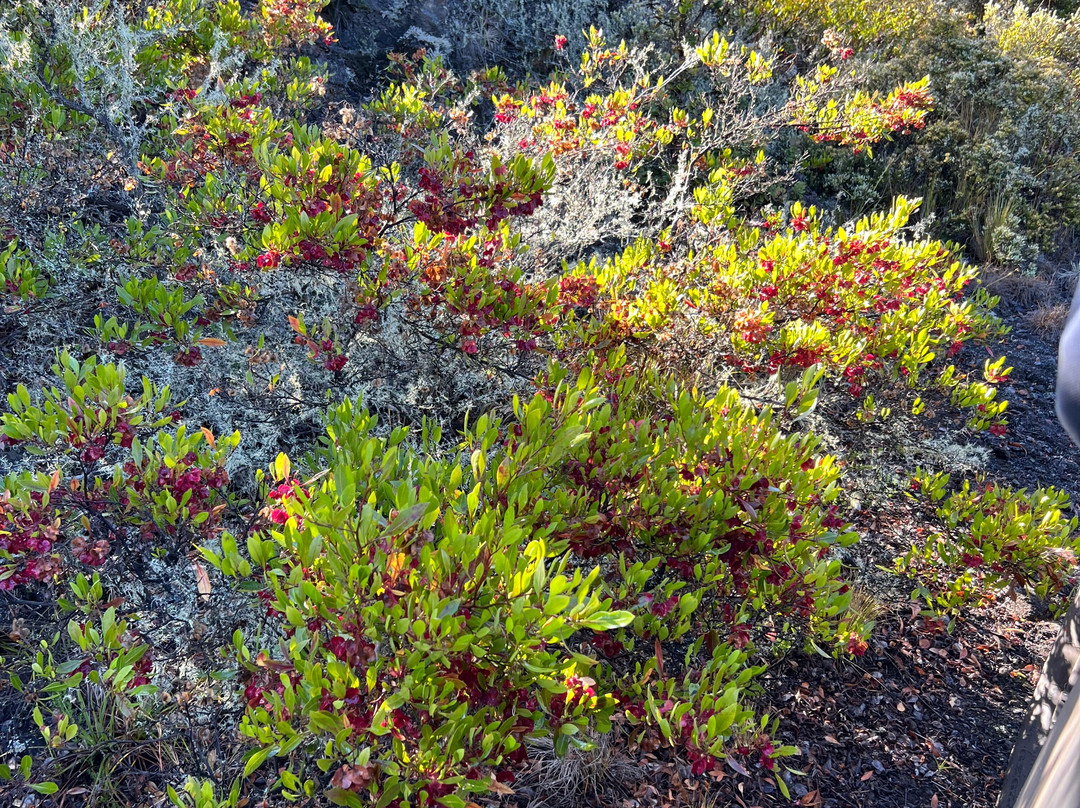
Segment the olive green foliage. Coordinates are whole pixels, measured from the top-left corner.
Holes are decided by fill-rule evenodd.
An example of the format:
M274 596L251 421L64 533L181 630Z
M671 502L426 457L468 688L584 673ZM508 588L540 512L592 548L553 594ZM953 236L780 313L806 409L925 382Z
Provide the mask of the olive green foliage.
M298 784L316 768L333 774L335 802L360 805L354 794L366 792L384 802L407 798L425 805L452 787L459 793L487 790L482 767L502 768L526 755L522 743L548 736L561 754L594 731L641 734L650 728L702 761L721 756L735 733L749 729L755 719L740 697L756 672L742 648L758 626L781 616L809 642L860 643L867 628L843 617L851 597L827 551L855 540L836 516L837 471L829 458L815 458L813 438L779 434L768 411L758 415L727 388L710 399L653 378L625 376L611 387L603 379L622 372L620 357L612 356L599 376L584 370L576 380L554 365L548 373L549 392L515 404L512 422L482 417L465 435L461 455L440 461L411 448L403 429L385 438L372 437L373 417L350 402L330 412L324 444L301 470L279 457L263 525L246 540L250 564L227 535L224 555L203 549L212 565L261 583L289 641L285 655L273 647L250 649L245 637L233 637L240 661L253 675L241 732L259 744L247 772L272 754L290 759ZM610 660L613 650L672 643L693 636L689 649L663 663L655 658L633 669L576 652L583 639ZM439 435L428 432L419 446L434 445Z
M994 484L983 479L962 481L958 489L950 484L949 473L932 474L919 470L913 479L913 494L932 507L941 530L928 535L898 561L898 568L913 573L922 584L914 595L924 597L930 607L955 613L970 602L1002 588L1031 587L1044 602L1062 592L1075 565L1080 542L1076 536L1077 518L1064 515L1070 506L1068 495L1052 487L1028 492Z
M842 39L846 45L858 47L881 47L887 52L913 37L928 17L937 12L936 4L931 0L888 0L884 2L873 2L869 0L826 0L820 3L809 0L760 0L753 5L756 12L764 16L770 26L798 37L813 40L819 38L827 32Z
M984 19L987 35L994 38L1003 52L1017 59L1034 59L1047 73L1060 72L1066 75L1075 83L1080 83L1080 11L1074 11L1071 16L1063 16L1045 8L1032 9L1022 3L1017 3L1012 9L997 3L989 3L984 10Z
M1014 17L996 6L988 6L985 35L955 13L932 13L899 54L871 69L884 83L899 75L929 75L937 111L915 138L881 146L875 161L860 157L822 154L811 159L808 184L837 200L845 215L859 214L898 194L922 198L922 213L936 233L966 247L973 259L1033 274L1041 254L1059 259L1080 219L1076 190L1080 177L1075 145L1080 135L1080 113L1075 102L1077 92L1073 29L1076 23L1042 10L1033 16L1019 7Z

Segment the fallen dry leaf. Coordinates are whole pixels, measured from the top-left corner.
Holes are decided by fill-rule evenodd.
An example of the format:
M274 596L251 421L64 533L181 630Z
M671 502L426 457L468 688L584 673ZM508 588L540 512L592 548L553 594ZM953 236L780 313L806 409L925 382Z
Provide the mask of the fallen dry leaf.
M205 570L199 562L193 562L197 585L198 594L203 597L209 597L212 590L211 583Z
M731 757L727 757L726 760L727 765L737 773L747 777L749 776L749 772L739 763Z
M15 642L20 642L26 639L30 633L27 627L27 621L23 618L13 618L12 627L8 635L9 639Z

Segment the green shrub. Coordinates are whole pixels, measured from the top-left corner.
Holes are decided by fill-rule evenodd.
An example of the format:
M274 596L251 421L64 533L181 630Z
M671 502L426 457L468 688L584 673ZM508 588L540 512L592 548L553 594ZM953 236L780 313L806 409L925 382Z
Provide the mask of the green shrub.
M66 572L72 560L91 566L104 565L115 542L129 540L129 530L137 536L181 548L199 535L210 536L218 526L226 503L224 461L240 440L238 432L218 441L208 429L188 433L182 424L172 431L162 429L179 418L179 411L170 411L170 390L154 386L144 376L142 393L136 398L126 391L124 367L99 363L93 358L81 363L65 352L53 370L64 386L45 389L39 405L22 384L8 398L9 412L0 415L4 445L18 445L32 455L43 457L46 471L28 471L6 477L0 497L0 590L35 581L51 581Z
M1022 2L1015 3L1010 13L1006 8L995 2L985 5L984 22L988 36L994 37L1002 51L1017 60L1035 59L1047 72L1060 71L1067 75L1075 83L1080 83L1080 9L1068 17L1060 16L1052 10L1040 7L1033 11Z
M0 588L46 595L70 580L68 635L30 644L34 677L25 687L56 770L105 760L93 781L105 782L114 738L139 738L163 705L147 685L154 652L104 593L132 551L199 552L235 584L237 613L192 630L191 642L234 652L240 671L208 671L198 655L193 688L231 689L244 756L221 755L214 777L164 789L175 806L240 805L256 771L289 801L466 806L471 794L503 792L537 747L566 755L607 734L617 750L670 745L698 776L727 759L787 789L779 767L797 750L775 743L778 722L752 708L763 668L794 647L836 656L865 654L873 615L845 584L839 551L857 540L841 513L840 466L810 433L787 429L836 388L862 421L886 416L889 401L939 388L977 429L1004 432L1003 358L974 382L946 360L967 344L1003 334L987 293L964 294L975 273L948 243L907 235L918 204L900 196L890 211L831 227L824 206L770 204L804 193L785 158L809 147L820 184L892 174L872 157L953 170L922 130L973 132L960 186L945 205L989 260L1029 265L1036 256L1038 217L1066 207L1064 193L1042 197L1028 180L1069 182L1067 149L1049 143L1016 180L980 168L987 153L1009 172L1028 157L1004 154L1022 131L1068 112L1015 125L1021 105L1063 89L1035 87L1043 61L1014 69L977 104L1010 104L1006 124L970 122L962 109L933 112L924 52L894 60L887 92L866 91L850 44L909 42L942 20L872 14L844 0L811 10L810 26L851 27L825 34L826 61L797 76L776 50L710 34L672 59L583 30L583 50L568 61L566 36L551 41L561 68L546 81L512 86L499 68L459 80L437 56L395 57L391 85L362 108L315 109L329 74L296 50L330 34L310 0L263 0L248 12L235 2L161 0L135 16L127 4L97 0L81 11L61 0L28 1L0 13L0 161L39 190L47 172L19 170L17 160L85 160L118 197L135 190L128 213L66 230L18 213L11 226L49 232L43 251L30 236L0 256L0 294L13 312L34 314L48 280L87 305L56 339L71 350L88 331L126 366L59 353L54 387L15 389L0 425L20 471L5 478L0 503ZM1042 513L1031 554L1010 555L1013 529L966 493L940 507L956 532L1006 537L996 560L1014 581L1053 591L1065 567L1036 554L1074 541L1060 523L1061 497L1003 496L1010 519ZM255 451L294 450L315 412L325 411L326 435L302 462L281 454L253 504L237 500L224 466L240 439L188 428L160 374L192 385L188 422L250 424ZM937 47L939 74L951 47L989 52L983 83L1034 28L1027 18L975 47L968 31ZM959 604L974 573L957 574L955 546L945 537L906 562L915 575L938 564L949 588L935 604ZM457 448L434 427L384 429L359 401L419 423L421 411L466 427ZM164 349L191 366L208 346L223 348L211 390L199 390L200 373L150 365ZM528 391L511 405L472 422L484 385ZM779 387L776 409L752 405L724 381L763 382ZM55 346L20 345L21 376ZM667 16L689 30L693 3ZM950 105L963 94L963 76L946 85ZM197 565L199 603L211 580ZM1069 59L1061 42L1044 59ZM774 6L778 20L804 8ZM36 9L62 9L55 23Z
M932 474L919 470L913 479L912 490L931 505L940 530L926 536L897 562L898 569L913 575L922 583L914 595L923 597L931 607L955 612L979 597L991 597L1006 586L1011 593L1020 588L1029 588L1044 602L1063 590L1074 567L1080 544L1077 517L1067 518L1063 512L1069 508L1069 496L1055 488L1040 488L1029 494L1025 489L1016 490L980 479L963 481L960 488L949 493L950 474Z
M319 769L331 775L331 797L343 804L361 804L355 794L369 793L383 805L400 799L459 806L460 795L485 790L528 756L528 740L549 736L559 752L588 743L589 731L644 733L683 747L702 772L748 737L765 770L793 749L774 748L740 697L760 668L750 664L745 646L774 620L861 654L866 626L850 624L843 615L851 597L828 550L855 540L836 513L836 468L829 457L816 457L813 437L779 435L768 412L758 415L727 388L710 400L667 383L626 375L617 356L574 381L555 365L548 371L547 392L515 405L511 422L482 416L466 435L461 458L437 459L423 450L439 437L426 433L415 451L400 428L387 438L372 437L373 417L349 402L330 412L324 445L298 477L286 457L279 458L261 523L247 541L248 561L229 538L222 554L204 547L207 560L229 573L261 582L264 600L284 641L251 652L240 634L233 639L250 676L242 732L260 745L245 767L249 773L272 754L290 759L282 784L295 793ZM630 670L618 657L641 644L647 660Z
M838 202L841 217L863 215L896 195L923 198L921 216L938 236L969 248L974 258L1032 274L1039 251L1051 255L1066 245L1080 218L1075 189L1080 182L1080 165L1072 145L1080 135L1080 119L1075 102L1076 85L1060 63L1003 50L996 38L978 35L956 18L938 17L899 55L870 69L874 81L888 87L898 76L929 75L936 110L923 130L909 139L879 146L875 159L823 151L814 156L815 170L803 173L810 189Z
M754 12L765 17L769 24L783 32L792 33L803 42L813 42L825 35L838 37L848 44L858 47L877 47L887 52L913 37L928 19L940 13L933 0L888 0L884 2L872 2L868 0L826 0L822 2L811 2L807 0L760 0L753 5Z
M45 743L45 754L36 761L25 757L20 773L30 788L44 795L58 792L57 780L64 782L75 776L88 776L106 799L121 799L114 791L116 771L126 759L125 745L148 740L156 704L147 698L159 690L149 682L153 663L151 650L113 605L105 603L102 584L96 573L90 581L80 574L71 583L72 600L59 601L65 612L77 611L81 614L66 622L66 637L58 633L38 645L29 668L32 677L26 683L14 672L9 677L12 687L33 705L32 717ZM34 762L40 776L49 777L46 781L31 783Z
M689 354L677 358L677 363L692 362L692 354L720 356L728 366L746 373L774 373L784 368L804 369L819 363L825 371L844 380L851 396L898 383L916 389L933 387L925 373L970 340L984 340L1000 334L1003 329L991 310L996 301L980 291L973 300L963 298L963 289L975 276L975 269L956 260L951 246L936 241L908 242L901 233L917 204L901 198L890 213L858 221L851 230L822 228L817 210L792 206L786 230L779 232L779 219L761 227L741 227L726 240L671 258L662 242L641 241L610 261L578 265L574 274L587 289L587 302L601 317L584 321L576 338L584 342L631 338L670 365L679 346ZM698 189L696 216L704 222L729 221L729 171L717 168L711 184ZM936 381L951 392L961 381L952 371ZM980 421L978 428L1004 428L1003 417Z
M35 268L26 251L19 249L15 242L0 252L0 299L16 299L27 302L41 299L47 293L49 286L48 278Z
M178 792L171 785L166 790L171 803L177 808L236 808L240 801L239 781L234 781L227 797L217 797L214 783L209 780L197 780L193 778L188 778L185 783L182 791Z

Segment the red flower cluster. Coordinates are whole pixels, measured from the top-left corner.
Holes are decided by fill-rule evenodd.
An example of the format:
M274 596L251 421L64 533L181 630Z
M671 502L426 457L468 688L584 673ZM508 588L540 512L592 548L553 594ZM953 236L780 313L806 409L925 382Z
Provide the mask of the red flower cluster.
M71 549L80 563L90 566L101 566L109 554L111 548L109 542L103 539L92 540L78 535L71 541Z
M270 250L259 255L256 259L256 265L261 269L270 269L275 268L281 263L281 254L275 250Z
M144 470L131 461L124 463L122 469L125 476L121 488L129 487L144 498L150 496L156 491L168 492L177 502L185 501L191 519L204 512L208 515L200 527L205 532L218 523L220 509L215 507L216 492L225 488L229 480L227 472L221 467L204 468L197 465L200 461L195 452L189 452L172 467L163 464L152 479L146 479ZM170 524L157 524L157 528L170 536L178 535L178 526Z
M425 193L422 198L409 203L409 210L432 231L456 236L476 227L482 220L489 231L495 230L501 222L512 216L531 216L543 203L542 193L517 185L516 178L489 180L485 168L476 160L473 151L468 151L440 169L424 165L419 171L419 186ZM494 171L496 176L506 177L505 166Z
M11 590L15 585L31 581L42 581L52 577L59 571L59 557L50 554L59 536L59 521L55 513L55 506L50 509L42 505L43 495L39 492L31 492L32 507L25 512L9 502L4 494L0 494L0 551L13 558L13 562L0 567L0 590Z
M263 201L259 201L256 205L253 206L250 212L252 218L261 223L268 223L272 221L272 217L270 213L267 209Z
M309 360L321 362L326 369L336 373L344 368L349 358L344 354L334 338L332 326L325 322L321 330L321 336L308 334L298 318L290 316L289 321L291 326L296 333L294 343L307 347Z
M236 109L243 109L261 103L262 97L262 93L256 93L249 95L242 95L236 98L230 99L230 106Z
M197 365L202 361L201 349L197 346L188 346L178 351L174 357L174 361L180 365L190 367Z

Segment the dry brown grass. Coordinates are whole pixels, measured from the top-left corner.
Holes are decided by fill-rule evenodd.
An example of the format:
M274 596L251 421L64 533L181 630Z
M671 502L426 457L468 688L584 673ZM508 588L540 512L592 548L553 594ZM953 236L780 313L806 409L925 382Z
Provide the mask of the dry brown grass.
M854 585L851 590L852 597L849 609L849 619L854 623L874 623L887 611L885 604L870 590L863 586Z
M621 747L613 743L610 733L588 738L594 745L592 749L585 751L573 749L564 756L556 756L550 739L540 739L530 747L531 762L526 773L518 779L519 788L523 787L531 790L534 796L530 803L533 808L575 808L590 804L612 804L612 794L626 794L641 779L635 764Z
M1025 314L1025 324L1042 336L1051 339L1059 336L1065 324L1070 308L1065 302L1049 305L1043 305Z
M980 279L983 286L992 294L1001 298L1003 304L1019 309L1026 310L1052 304L1059 298L1059 292L1054 278L1043 272L1033 276L1024 274L1014 269L1007 269L987 264L980 267Z

